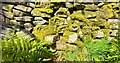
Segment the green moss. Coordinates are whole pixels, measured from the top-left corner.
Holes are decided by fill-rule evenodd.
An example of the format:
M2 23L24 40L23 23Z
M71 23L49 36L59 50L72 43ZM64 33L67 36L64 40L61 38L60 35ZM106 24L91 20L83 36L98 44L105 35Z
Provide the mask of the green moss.
M96 13L91 11L85 11L84 9L84 13L87 18L94 17L96 16Z
M55 16L56 17L52 17L49 21L49 24L52 25L60 25L64 24L64 18L62 18Z
M36 14L36 16L41 16L41 13L52 13L54 11L52 9L42 8L34 8L32 11L32 13Z
M110 36L110 32L112 32L112 30L108 29L102 29L100 30L104 33L104 37L108 38Z
M57 28L57 33L59 33L62 29L67 27L67 25L62 25L58 27Z
M85 6L85 10L99 10L99 8L95 5L90 5L92 4L88 5Z
M70 15L71 18L74 19L85 21L86 19L86 17L79 11L77 11Z
M66 30L63 35L62 40L64 40L64 42L68 42L68 39L69 35L73 34L75 32L71 32Z
M56 27L54 26L47 25L49 26L43 25L36 25L34 28L32 33L38 38L36 39L43 40L44 40L45 36L50 35L56 34Z
M85 35L82 37L82 41L89 40L91 40L92 39L91 34L87 34L89 35Z
M102 8L103 9L112 9L112 8L111 4L105 4L107 5L103 5Z

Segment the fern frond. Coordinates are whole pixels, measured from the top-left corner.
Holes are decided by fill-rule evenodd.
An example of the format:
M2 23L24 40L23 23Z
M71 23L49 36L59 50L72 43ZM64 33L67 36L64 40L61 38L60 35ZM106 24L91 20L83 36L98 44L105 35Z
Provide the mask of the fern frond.
M15 37L11 36L10 37L8 40L5 36L5 38L1 40L2 46L2 56L3 56L2 60L5 61L41 61L41 59L47 58L51 58L49 57L53 56L53 53L49 51L50 50L46 48L48 47L43 47L44 44L40 44L42 43L35 40L31 42L30 43L31 39L28 39L25 37L15 35L13 36Z

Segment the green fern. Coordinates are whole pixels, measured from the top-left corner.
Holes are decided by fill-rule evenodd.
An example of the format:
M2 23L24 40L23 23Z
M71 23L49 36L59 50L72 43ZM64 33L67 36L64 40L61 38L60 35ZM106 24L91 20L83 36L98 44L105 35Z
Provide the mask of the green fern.
M40 42L36 40L32 41L30 41L34 39L32 38L27 38L24 36L14 34L14 31L10 36L9 38L6 37L0 40L0 41L2 45L2 61L41 61L46 58L50 58L50 57L54 56L53 52L52 52L48 49L46 48L48 47L42 47L44 46L43 42Z

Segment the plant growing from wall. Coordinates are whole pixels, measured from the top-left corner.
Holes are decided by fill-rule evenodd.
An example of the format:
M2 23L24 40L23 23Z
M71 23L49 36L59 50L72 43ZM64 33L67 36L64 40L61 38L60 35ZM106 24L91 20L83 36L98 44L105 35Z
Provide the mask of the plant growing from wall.
M54 54L49 48L48 50L46 46L44 46L43 42L35 40L32 39L34 38L26 38L26 37L19 34L15 34L13 31L10 36L8 37L10 38L5 37L2 39L0 39L0 43L2 44L2 61L43 61L45 59L49 59L49 60L52 58L49 58L54 56Z

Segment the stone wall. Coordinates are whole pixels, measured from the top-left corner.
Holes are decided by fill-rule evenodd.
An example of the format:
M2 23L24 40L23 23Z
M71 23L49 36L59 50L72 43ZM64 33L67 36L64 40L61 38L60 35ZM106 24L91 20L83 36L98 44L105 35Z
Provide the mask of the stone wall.
M95 41L96 41L102 38L107 38L110 40L115 37L117 32L118 32L118 13L120 13L118 3L96 3L98 2L92 3L73 3L65 2L67 3L61 2L57 3L53 2L49 3L39 3L41 2L33 3L20 3L16 2L16 3L9 2L5 3L3 1L2 13L3 11L2 15L0 15L4 22L2 25L2 26L7 27L7 28L16 30L17 32L22 31L26 32L30 34L33 32L35 36L38 37L39 33L37 34L36 35L33 31L33 28L37 25L39 25L47 27L51 29L49 25L54 26L55 26L55 28L56 32L52 34L49 34L49 32L46 32L46 36L43 37L43 40L50 41L54 42L56 36L68 43L75 43L79 41L83 41L87 39L91 39ZM44 30L40 33L44 33L46 31ZM39 39L41 39L40 37ZM53 38L50 38L51 37Z

